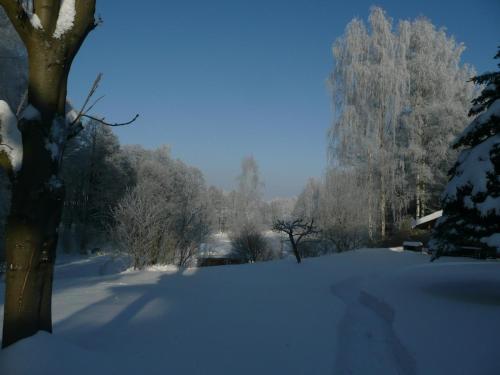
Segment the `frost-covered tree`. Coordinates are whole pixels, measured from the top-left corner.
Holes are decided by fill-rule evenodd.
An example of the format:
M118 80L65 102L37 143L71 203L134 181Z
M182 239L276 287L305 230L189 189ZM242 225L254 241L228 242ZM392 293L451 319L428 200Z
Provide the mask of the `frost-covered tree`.
M312 178L308 180L308 181L302 192L299 195L295 204L293 212L293 216L308 219L306 220L317 219L319 212L320 196L320 182Z
M392 21L381 8L373 7L370 12L368 28L360 19L355 19L349 23L343 36L335 41L333 48L335 63L330 80L336 120L329 132L330 168L342 172L347 170L355 175L354 181L364 187L366 192L366 202L363 210L368 222L367 237L372 241L377 241L396 230L406 215L416 213L419 217L440 204L436 192L445 182L444 177L454 154L446 147L466 123L467 103L472 98L473 84L466 81L472 75L470 67L459 64L463 46L447 35L444 29L438 29L428 20L421 18L414 21L401 21L396 29L392 25Z
M400 32L406 55L406 66L409 89L405 111L401 118L401 139L404 143L405 171L408 180L406 185L413 197L416 217L420 217L440 208L440 195L443 187L447 180L447 173L457 155L449 146L466 124L468 106L474 94L474 85L468 81L475 73L468 65L460 65L460 56L465 49L464 45L456 42L453 37L447 36L445 29L438 29L426 18L419 18L412 22L403 21L400 25Z
M60 163L67 139L77 125L74 117L68 118L66 101L68 77L72 62L86 37L96 24L94 18L95 0L0 0L0 4L27 50L29 72L27 102L28 106L17 119L15 112L5 101L1 101L0 115L0 166L12 181L12 197L6 232L6 254L7 266L3 337L2 346L7 346L40 330L52 331L51 304L53 271L57 234L63 203L64 192L62 182L59 178Z
M463 131L453 144L453 149L462 148L458 160L449 173L450 178L443 195L443 215L436 224L429 247L434 251L434 259L444 253L458 251L463 247L479 249L484 253L500 253L500 94L500 72L482 74L472 79L474 82L485 86L480 96L473 100L473 106L469 114L476 117ZM500 59L500 49L495 57Z
M396 133L400 114L403 108L407 83L404 76L404 59L398 35L392 32L392 20L387 17L382 9L374 7L369 15L370 31L366 28L362 21L355 19L347 26L345 36L336 41L333 49L335 65L330 81L334 98L334 106L339 118L330 131L331 158L337 163L351 167L356 167L359 173L364 175L365 185L370 194L366 212L369 220L369 237L386 236L386 218L391 205L397 203L390 200L398 196L395 191L400 185L399 179L401 175L398 171L400 166L395 157L399 152Z
M223 190L214 186L210 186L207 191L208 209L210 226L213 231L220 232L225 232L228 230L230 210L229 209L227 194L225 194Z
M233 227L232 229L237 229L249 224L256 225L262 225L262 219L261 208L262 204L262 192L263 184L260 177L258 165L253 156L243 158L241 165L241 174L238 178L238 187L235 193L235 199Z
M362 177L358 175L352 170L329 170L326 175L319 189L318 216L317 224L321 231L321 238L329 244L331 249L337 252L345 251L358 247L367 241L369 219L365 208L369 201L370 192L366 188L362 182Z
M137 184L129 189L114 209L114 235L123 250L131 256L135 269L159 263L186 266L193 259L199 246L209 233L209 220L206 188L200 171L170 157L168 148L164 147L152 152L136 147L125 149L135 172Z

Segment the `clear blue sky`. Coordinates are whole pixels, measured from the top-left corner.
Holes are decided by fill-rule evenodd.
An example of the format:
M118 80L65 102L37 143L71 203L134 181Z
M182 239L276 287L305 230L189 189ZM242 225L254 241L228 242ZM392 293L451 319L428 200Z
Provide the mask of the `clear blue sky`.
M123 121L140 112L141 118L132 126L115 130L123 144L140 144L151 149L164 143L172 146L173 155L202 170L208 183L229 189L234 186L242 157L252 155L257 159L266 188L265 198L297 195L310 177L320 177L326 165L326 133L332 120L330 100L325 81L332 67L331 45L353 17L367 18L371 4L382 6L394 20L424 15L440 26L445 26L450 34L468 47L462 61L473 64L479 72L497 68L492 58L500 41L500 0L438 1L350 1L290 0L164 1L98 0L98 11L105 23L90 34L74 63L70 77L69 94L75 105L80 105L98 72L105 73L99 92L107 97L97 106L97 111L111 121Z

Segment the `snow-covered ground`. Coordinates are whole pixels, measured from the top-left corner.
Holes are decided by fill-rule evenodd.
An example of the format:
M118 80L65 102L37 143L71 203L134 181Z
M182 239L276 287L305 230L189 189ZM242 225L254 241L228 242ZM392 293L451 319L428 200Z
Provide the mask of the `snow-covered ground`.
M154 270L119 272L122 266L105 255L87 260L68 258L57 266L54 296L54 335L40 333L0 352L0 375L33 374L385 374L500 374L500 262L442 258L431 264L427 255L386 249L368 249L304 260L300 266L289 259L279 261L244 265L186 269L167 267Z

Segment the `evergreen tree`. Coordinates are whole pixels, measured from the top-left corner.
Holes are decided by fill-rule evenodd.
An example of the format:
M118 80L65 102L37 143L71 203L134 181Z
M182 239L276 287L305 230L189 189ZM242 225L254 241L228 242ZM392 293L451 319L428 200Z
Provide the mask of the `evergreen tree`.
M500 92L500 72L482 74L472 79L476 84L485 85L481 95L472 101L473 105L468 116L477 116L454 142L453 148L463 148L456 163L449 173L450 179L443 195L443 215L436 224L430 244L430 248L434 251L434 259L447 252L459 251L465 247L479 248L482 254L500 251ZM500 58L500 50L494 58Z

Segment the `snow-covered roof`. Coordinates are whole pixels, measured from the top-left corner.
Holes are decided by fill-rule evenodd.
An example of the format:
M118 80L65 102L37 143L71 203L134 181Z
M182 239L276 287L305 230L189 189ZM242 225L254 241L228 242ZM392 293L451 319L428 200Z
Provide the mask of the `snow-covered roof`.
M430 214L417 219L413 222L412 228L416 228L418 226L423 224L437 219L442 216L443 212L442 210L438 210L440 211L436 211Z

